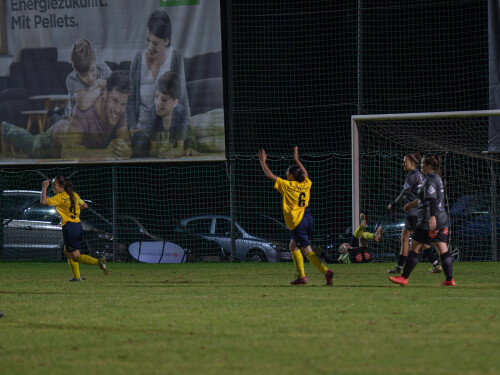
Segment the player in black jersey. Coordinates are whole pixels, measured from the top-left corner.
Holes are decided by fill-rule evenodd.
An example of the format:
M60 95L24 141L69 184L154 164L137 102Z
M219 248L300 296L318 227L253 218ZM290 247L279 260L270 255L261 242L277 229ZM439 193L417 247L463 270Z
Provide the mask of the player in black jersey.
M405 205L410 203L417 199L418 188L422 185L424 178L422 173L418 168L421 157L419 154L407 154L403 160L403 167L408 173L405 179L403 189L397 198L387 206L389 211L396 205L403 201ZM408 256L410 235L415 230L417 222L417 208L415 207L406 212L405 223L401 233L401 242L400 253L398 259L398 264L392 269L387 270L388 273L395 274L401 274L404 265ZM429 273L437 273L442 272L442 268L429 245L424 245L423 248L424 253L427 257L432 265Z
M441 161L439 156L427 155L421 159L421 170L425 177L424 182L418 191L418 199L411 203L405 206L408 210L417 205L417 214L418 218L416 230L414 232L411 245L411 251L406 262L401 276L388 277L390 281L403 286L408 284L408 278L418 262L418 253L425 244L429 245L433 242L440 255L442 267L447 279L441 284L444 286L455 286L452 271L452 259L447 247L448 235L448 215L445 209L445 199L444 186L440 174L439 175Z
M366 263L372 260L368 248L367 240L373 240L377 242L381 241L382 227L378 227L375 234L365 231L367 224L365 214L361 213L360 216L360 225L354 232L350 243L344 243L340 246L339 250L341 254L338 259L338 263Z

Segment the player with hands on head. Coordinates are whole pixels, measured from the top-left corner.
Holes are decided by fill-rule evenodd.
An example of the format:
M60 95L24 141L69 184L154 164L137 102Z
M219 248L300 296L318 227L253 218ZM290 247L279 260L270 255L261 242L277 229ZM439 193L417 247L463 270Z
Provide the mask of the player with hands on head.
M421 158L420 154L406 154L403 160L403 167L408 173L405 179L403 189L397 198L393 202L388 205L388 210L390 210L399 203L404 201L405 205L410 203L417 199L418 189L422 184L424 180L422 172L418 169L418 165ZM409 244L410 236L416 227L417 221L417 208L413 207L406 212L405 217L405 223L401 233L401 242L400 253L398 259L398 264L392 269L387 270L387 273L400 275L409 253ZM432 265L430 273L437 273L442 272L442 268L432 250L429 245L424 244L423 249L424 253L427 257Z
M287 228L292 231L292 238L289 246L298 274L297 278L289 283L293 285L307 284L307 279L304 268L303 252L311 263L324 275L328 286L333 285L333 272L326 267L317 255L313 252L310 240L314 230L314 221L308 207L310 198L310 191L312 183L310 179L307 171L299 159L297 145L294 148L294 158L295 164L289 166L286 172L287 179L285 180L278 177L271 171L267 164L267 155L265 150L261 149L258 153L260 163L267 178L274 182L274 188L280 192L283 198L282 203L283 214Z
M108 272L105 258L97 259L85 254L80 254L82 235L82 225L80 221L80 211L88 207L87 203L81 199L77 193L73 191L73 185L71 181L60 174L52 180L52 188L56 194L52 197L47 198L47 190L50 184L50 180L43 181L40 202L43 205L54 206L61 217L61 221L64 244L64 253L68 260L68 263L73 274L73 278L68 281L82 281L79 269L79 263L97 266L99 266L107 276Z
M418 254L424 245L429 245L433 242L440 255L442 267L447 279L441 284L444 286L455 286L452 271L452 259L447 247L448 235L448 215L445 209L445 198L444 185L440 175L440 167L441 161L439 156L431 155L425 155L421 161L421 170L425 177L424 181L418 191L418 199L409 204L405 205L405 211L417 206L418 219L417 225L413 235L410 252L403 269L402 276L397 276L389 277L389 281L403 286L408 284L408 278L418 262Z

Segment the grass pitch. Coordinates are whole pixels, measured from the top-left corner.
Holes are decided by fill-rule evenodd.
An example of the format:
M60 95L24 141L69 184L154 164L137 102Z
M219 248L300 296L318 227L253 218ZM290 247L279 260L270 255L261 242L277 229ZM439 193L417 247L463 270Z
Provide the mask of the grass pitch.
M390 264L332 265L335 275L333 288L324 286L324 277L307 262L308 285L291 286L287 283L295 277L293 263L269 264L201 264L159 265L109 263L110 273L106 278L97 267L80 265L84 283L69 283L70 271L66 263L0 263L0 309L5 315L0 321L0 374L85 374L274 374L500 374L500 263L454 263L454 272L457 288L437 287L445 276L428 274L428 264L419 264L413 273L408 287L400 287L389 282L385 271Z

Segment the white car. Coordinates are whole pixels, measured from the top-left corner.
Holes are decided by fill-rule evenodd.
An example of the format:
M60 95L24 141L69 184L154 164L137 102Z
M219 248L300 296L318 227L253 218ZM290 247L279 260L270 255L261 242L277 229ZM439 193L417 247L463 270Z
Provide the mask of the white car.
M287 261L292 260L291 254L288 247L290 242L291 234L282 223L263 214L257 221L253 222L255 227L253 235L249 233L237 222L234 223L234 232L235 244L234 257L239 260L243 261L262 262L270 262ZM199 235L209 240L219 243L227 257L231 257L231 217L223 215L202 215L186 218L180 221L180 230L190 233Z

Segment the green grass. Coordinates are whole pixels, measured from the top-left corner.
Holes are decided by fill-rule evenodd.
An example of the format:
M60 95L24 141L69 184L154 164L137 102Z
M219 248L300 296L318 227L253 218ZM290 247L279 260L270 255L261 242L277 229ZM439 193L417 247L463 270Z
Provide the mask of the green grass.
M324 287L324 277L310 265L305 265L310 284L302 286L287 285L294 276L294 264L246 264L242 263L161 265L109 263L110 275L105 277L97 267L81 265L84 283L67 283L71 276L68 266L62 263L0 263L0 309L5 315L0 321L0 375L21 374L253 374L500 374L500 263L458 263L453 266L457 288L437 287L445 276L428 274L428 264L418 264L406 288L389 283L385 270L389 264L331 265L335 273L334 287Z

